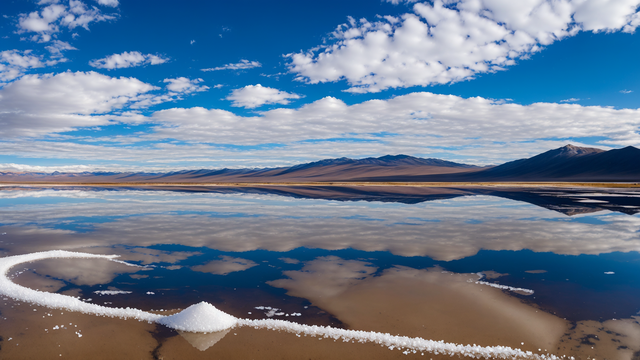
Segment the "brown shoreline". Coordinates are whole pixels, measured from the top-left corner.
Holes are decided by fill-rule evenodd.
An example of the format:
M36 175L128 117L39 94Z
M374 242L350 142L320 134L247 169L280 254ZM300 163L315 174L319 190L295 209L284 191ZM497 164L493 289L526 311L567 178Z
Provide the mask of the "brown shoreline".
M183 186L206 187L249 187L272 186L286 187L299 186L353 186L362 187L385 186L410 187L532 187L536 188L543 187L555 187L559 188L568 187L625 188L640 188L640 183L636 182L363 182L333 181L331 182L209 182L205 183L181 182L68 182L0 182L0 187L5 186L28 186L32 185L43 186L64 186L123 187L160 187Z

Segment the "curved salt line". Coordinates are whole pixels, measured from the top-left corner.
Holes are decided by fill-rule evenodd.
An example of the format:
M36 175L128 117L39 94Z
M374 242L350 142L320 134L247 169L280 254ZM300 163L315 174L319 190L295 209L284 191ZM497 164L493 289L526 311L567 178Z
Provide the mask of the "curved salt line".
M493 346L463 345L403 336L395 336L384 333L355 330L349 330L313 325L305 325L282 320L271 319L257 320L233 318L236 326L246 326L260 329L277 330L313 336L320 336L336 340L341 339L346 342L357 341L361 343L371 342L389 347L391 349L397 348L412 351L429 352L437 354L506 359L511 358L521 358L541 360L552 360L561 358L551 354L539 354L503 346ZM159 315L132 308L112 308L83 302L73 297L60 294L44 292L27 288L14 283L6 276L12 267L22 263L51 258L99 258L111 260L119 255L101 255L58 250L48 251L0 258L0 293L18 300L58 309L63 309L101 316L132 318L142 321L154 322L172 327L168 320L171 316Z
M345 342L357 341L361 343L371 342L388 347L392 350L396 348L405 349L409 351L428 352L452 356L459 355L475 358L483 357L487 358L510 359L518 358L525 359L550 360L565 358L565 356L559 357L552 354L536 354L530 351L525 351L504 346L492 346L464 345L424 339L416 337L394 336L387 333L383 333L368 331L342 329L312 325L305 325L282 320L270 319L259 320L239 319L238 326L247 326L259 329L277 330L313 336L320 336L337 340L341 339Z
M52 258L81 258L90 259L92 258L113 259L119 256L115 255L100 255L65 251L61 250L48 251L0 258L0 294L6 295L17 300L36 304L56 309L63 309L101 316L128 318L134 318L141 321L155 322L164 316L155 314L132 308L112 308L84 302L76 298L69 296L60 294L44 292L27 288L14 283L6 276L12 267L22 263Z

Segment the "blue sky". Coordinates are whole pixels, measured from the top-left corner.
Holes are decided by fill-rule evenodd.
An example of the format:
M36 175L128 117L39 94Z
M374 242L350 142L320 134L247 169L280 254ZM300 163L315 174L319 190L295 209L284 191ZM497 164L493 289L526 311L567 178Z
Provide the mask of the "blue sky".
M530 0L518 2L504 0L416 1L291 1L181 2L130 0L19 0L3 2L0 28L0 171L168 170L200 168L283 166L320 159L345 156L356 158L398 153L478 164L492 164L526 157L570 143L607 149L640 144L640 70L637 65L640 52L638 0Z

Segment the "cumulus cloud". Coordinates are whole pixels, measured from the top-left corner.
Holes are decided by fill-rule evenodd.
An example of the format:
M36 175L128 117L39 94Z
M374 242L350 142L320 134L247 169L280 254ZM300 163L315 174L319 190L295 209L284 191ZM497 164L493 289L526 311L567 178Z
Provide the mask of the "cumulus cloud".
M117 7L119 5L119 1L117 0L97 0L97 2L101 5L113 7Z
M147 108L151 106L166 102L181 100L187 95L208 90L210 87L203 85L199 85L203 80L199 78L197 79L189 79L185 77L180 77L173 79L164 79L163 82L166 83L166 93L162 94L156 94L152 93L142 95L137 98L136 102L131 105L131 109ZM146 121L145 117L134 114L133 118L140 119L134 121ZM120 118L126 121L129 116L126 115Z
M466 98L428 93L414 93L385 100L375 100L349 105L335 98L325 98L297 108L277 108L249 116L241 116L221 109L189 108L173 108L155 112L148 117L125 108L145 107L185 96L165 88L148 91L129 98L128 105L109 116L99 112L94 113L92 122L69 122L83 112L74 108L74 98L70 100L69 110L62 111L48 106L33 107L34 98L27 98L12 112L3 111L11 102L0 101L0 110L3 114L0 129L4 138L0 143L0 153L24 157L78 159L90 164L99 159L131 166L157 168L161 165L172 170L188 168L288 166L324 158L378 156L389 154L408 154L425 157L435 157L476 164L495 164L530 156L571 143L581 146L580 137L602 137L600 145L640 145L640 110L548 103L521 105L480 98ZM11 134L50 134L77 126L97 126L108 123L108 119L128 123L152 123L149 127L125 136L75 137L71 134L57 135L57 141L41 141L7 138ZM221 144L243 145L242 149ZM170 143L166 139L176 139L182 143ZM128 97L120 96L123 102Z
M200 70L206 72L210 71L229 70L244 70L248 69L261 67L263 65L259 62L255 61L243 60L238 63L232 63L224 65L219 67L202 69Z
M272 143L291 143L309 140L344 138L357 139L361 141L392 142L420 147L426 144L442 144L442 140L449 146L463 146L473 143L480 146L496 142L515 142L545 139L602 136L608 138L607 142L622 145L640 145L640 110L613 108L572 104L540 103L525 105L498 102L494 100L477 97L470 98L421 92L396 97L386 100L372 100L350 106L333 97L327 97L295 109L279 108L263 112L256 116L239 116L231 112L219 109L191 108L176 108L159 111L152 115L153 121L164 125L157 128L154 136L178 139L244 145L254 145Z
M32 50L18 51L20 50L6 50L0 52L0 86L8 82L23 76L28 70L33 69L56 65L56 64L67 61L63 54L63 51L72 50L78 50L67 43L59 40L54 40L51 44L45 47L50 53L49 59L44 56L35 54Z
M0 92L0 135L5 136L35 136L41 134L70 130L74 127L87 127L107 124L109 120L107 116L93 116L107 113L124 107L138 100L139 96L157 88L134 78L113 78L93 72L66 72L61 74L27 75L5 86Z
M105 125L114 121L132 123L148 121L148 118L130 110L144 108L164 102L180 100L186 95L207 90L207 86L199 85L202 79L191 80L183 77L163 80L167 84L164 90L136 79L123 77L116 78L93 72L67 72L57 74L26 75L0 89L0 135L8 137L23 136L31 137L71 130L76 127L91 127ZM35 66L40 65L33 59L16 57L13 61L24 66L30 65Z
M89 65L96 68L111 69L135 67L145 65L155 65L162 64L170 60L169 59L158 55L148 54L143 54L137 51L130 52L124 52L120 54L114 54L101 59L93 60L89 62Z
M249 85L242 88L233 90L231 94L225 99L232 101L232 106L236 107L255 108L267 104L288 104L290 99L299 99L300 95L285 92L274 88L264 87L259 84L255 85Z
M54 58L58 58L59 59L63 58L63 51L73 50L77 50L78 49L66 42L58 40L53 40L51 44L45 47L51 54ZM66 61L66 59L63 60Z
M640 0L594 0L572 1L531 0L523 2L503 0L437 0L432 3L418 3L413 6L413 12L398 17L386 16L374 22L349 18L349 23L341 25L333 32L334 42L302 53L288 54L290 71L297 74L297 80L315 83L345 80L351 85L350 92L376 92L391 88L445 84L471 79L477 74L498 71L515 64L515 60L525 58L541 50L541 47L583 31L604 32L622 31L632 33L640 23L640 15L637 11Z
M35 11L28 14L21 14L18 21L18 33L27 33L31 32L36 33L30 39L34 41L47 42L52 39L52 35L60 31L60 27L65 27L71 30L77 27L81 27L89 30L89 23L114 20L117 16L102 13L97 7L90 7L81 1L77 0L69 0L67 5L52 1L41 1L38 5L48 5L39 11ZM115 2L117 6L117 0L99 0L102 2L111 3Z
M166 88L171 92L179 94L189 94L195 92L207 91L209 87L202 85L197 85L204 80L200 78L192 80L184 77L181 77L173 79L165 79L164 82L167 83Z
M6 82L13 80L23 75L26 70L30 69L44 67L46 62L43 62L42 57L34 55L31 51L6 50L1 52L0 53L0 84Z
M624 89L626 90L621 90L620 93L627 94L634 92L631 90Z
M393 3L391 4L397 5L401 3L414 3L420 0L383 0L381 1L386 2Z

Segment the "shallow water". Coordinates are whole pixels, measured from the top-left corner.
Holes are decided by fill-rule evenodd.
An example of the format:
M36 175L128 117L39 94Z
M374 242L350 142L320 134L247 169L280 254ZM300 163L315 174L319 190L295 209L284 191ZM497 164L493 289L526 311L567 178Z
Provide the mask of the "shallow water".
M250 188L171 188L165 189L4 187L0 191L0 252L6 256L58 249L91 253L120 255L122 260L148 267L132 267L100 259L47 259L17 266L9 272L14 282L27 287L74 296L91 303L112 307L130 307L163 314L173 313L203 300L240 319L280 319L305 324L388 333L455 343L518 348L536 353L602 359L639 359L640 355L640 193L632 190L473 188ZM165 358L390 358L423 355L373 344L354 344L275 331L237 328L218 334L181 334L157 324L92 316L21 303L5 296L0 303L0 358ZM423 353L433 359L443 355Z

